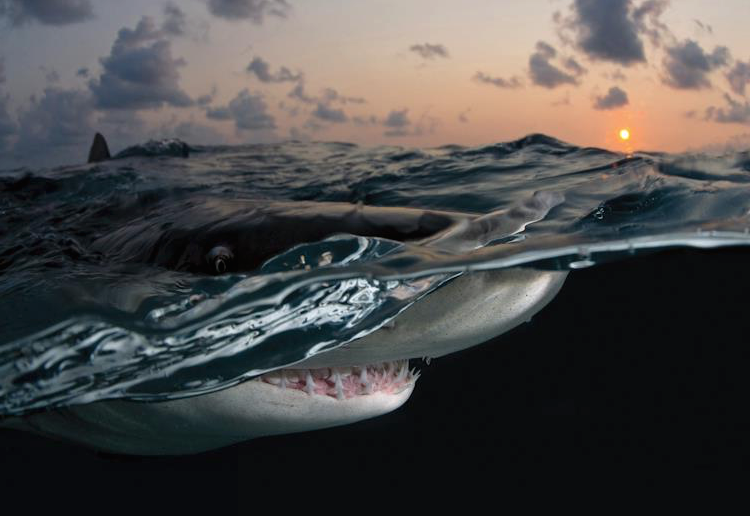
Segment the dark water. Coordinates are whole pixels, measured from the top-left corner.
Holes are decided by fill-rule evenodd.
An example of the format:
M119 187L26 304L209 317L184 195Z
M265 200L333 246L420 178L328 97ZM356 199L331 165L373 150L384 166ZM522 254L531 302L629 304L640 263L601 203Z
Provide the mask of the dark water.
M31 171L4 171L0 176L0 414L21 413L36 409L107 398L160 399L208 392L329 349L379 328L415 300L459 274L475 270L521 265L551 269L580 269L669 247L714 247L750 244L748 212L750 205L750 153L720 155L618 154L599 149L575 147L540 134L476 149L451 146L434 149L365 148L343 143L293 143L231 147L203 147L191 143L191 157L181 157L181 144L151 144L129 149L122 158L100 164ZM423 239L397 239L341 233L268 254L258 269L241 268L216 276L177 266L166 267L156 257L162 235L177 228L196 235L241 225L259 207L273 206L276 215L295 216L319 202L347 203L355 210L368 206L417 208L485 215L495 224L486 232L466 231L437 245Z

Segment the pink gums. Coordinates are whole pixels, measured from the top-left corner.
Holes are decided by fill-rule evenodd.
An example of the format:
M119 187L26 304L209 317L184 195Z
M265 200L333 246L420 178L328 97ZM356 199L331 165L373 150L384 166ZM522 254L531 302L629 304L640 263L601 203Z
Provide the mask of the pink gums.
M400 392L418 378L419 374L408 369L408 359L378 364L340 368L298 369L285 369L273 371L255 379L281 388L300 390L311 394L324 395L340 399L345 399L380 392L392 394Z

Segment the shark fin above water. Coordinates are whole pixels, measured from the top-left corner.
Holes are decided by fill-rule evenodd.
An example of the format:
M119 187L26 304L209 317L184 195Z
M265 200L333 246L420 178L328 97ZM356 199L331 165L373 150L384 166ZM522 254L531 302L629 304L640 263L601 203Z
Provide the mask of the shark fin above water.
M94 138L90 149L87 163L95 163L111 159L111 155L106 141L103 135L97 132Z
M121 151L113 156L110 153L107 142L103 135L97 132L91 145L87 163L93 163L100 162L112 159L119 159L131 157L143 157L168 156L188 158L190 154L190 146L186 143L178 139L170 138L158 140L150 140L143 144L131 146Z

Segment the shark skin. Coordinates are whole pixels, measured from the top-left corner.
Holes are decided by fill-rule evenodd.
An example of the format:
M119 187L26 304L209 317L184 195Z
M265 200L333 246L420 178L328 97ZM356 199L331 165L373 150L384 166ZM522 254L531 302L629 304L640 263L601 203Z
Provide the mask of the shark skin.
M307 431L352 423L391 412L407 402L419 375L409 371L407 359L443 356L487 341L529 320L556 296L569 272L516 267L462 274L415 302L383 328L340 347L223 390L187 398L157 402L110 400L71 406L0 420L0 427L13 428L74 442L107 452L144 455L166 455L198 453L258 437ZM112 232L91 246L99 250L116 249L118 259L133 262L147 262L159 267L197 274L211 274L254 269L270 257L298 243L318 241L336 232L391 238L451 252L467 252L521 231L529 224L543 219L550 210L565 200L555 192L540 192L508 209L481 216L413 209L365 207L331 203L278 203L271 207L201 206L200 211L181 213L188 226L174 225L165 233L130 224ZM204 223L209 216L225 222L212 227ZM99 134L92 147L107 146Z

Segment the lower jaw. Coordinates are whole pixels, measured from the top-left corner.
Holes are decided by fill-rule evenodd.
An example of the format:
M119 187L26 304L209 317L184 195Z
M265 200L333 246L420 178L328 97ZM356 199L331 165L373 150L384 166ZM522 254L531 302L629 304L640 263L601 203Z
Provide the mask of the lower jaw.
M312 396L327 396L334 399L343 400L376 393L397 394L415 383L419 376L418 372L409 369L408 359L359 366L306 369L282 369L270 372L255 378L253 381L257 381L272 385L282 389L292 389L302 391Z

